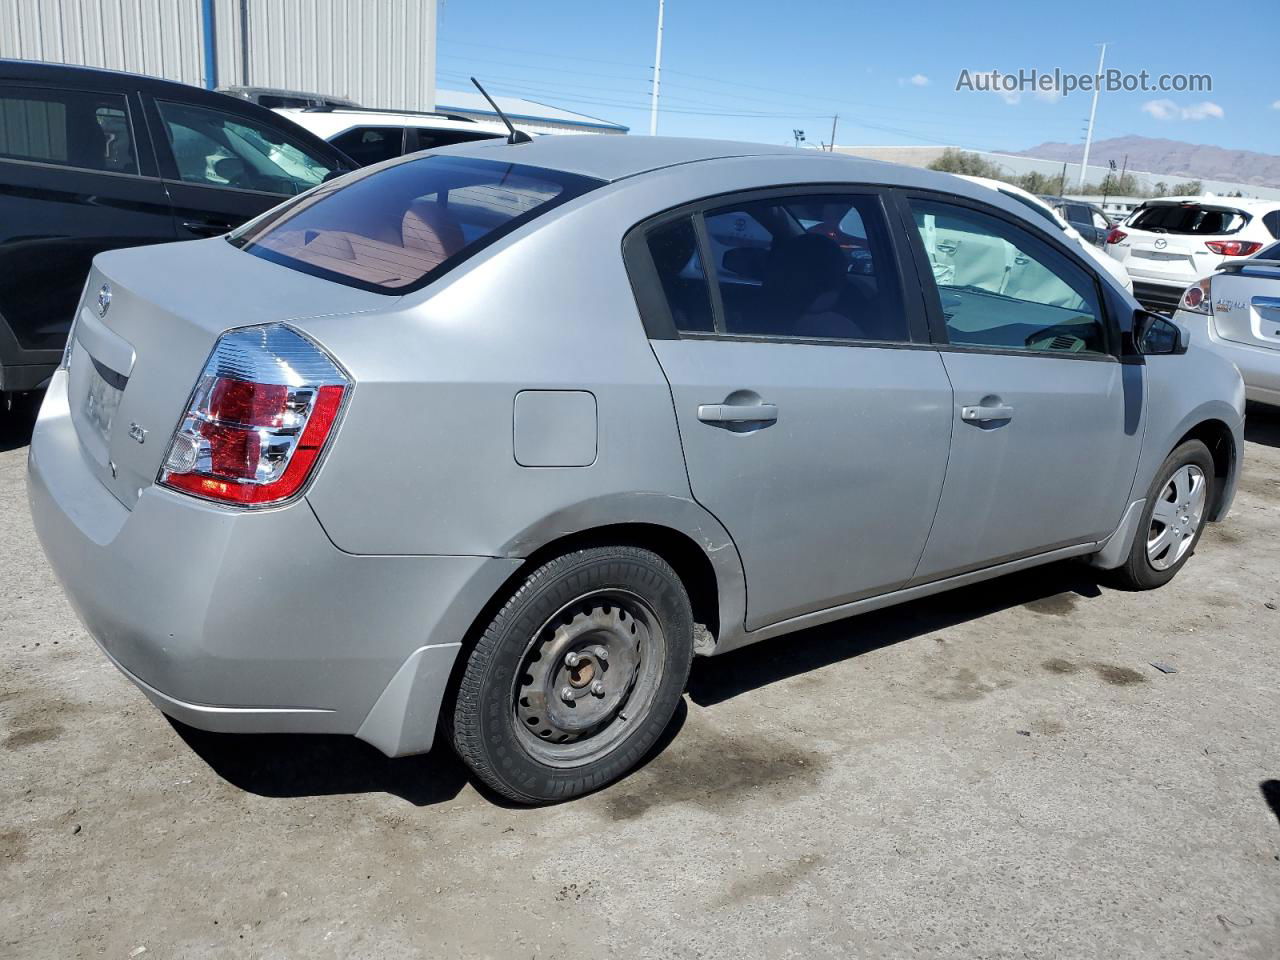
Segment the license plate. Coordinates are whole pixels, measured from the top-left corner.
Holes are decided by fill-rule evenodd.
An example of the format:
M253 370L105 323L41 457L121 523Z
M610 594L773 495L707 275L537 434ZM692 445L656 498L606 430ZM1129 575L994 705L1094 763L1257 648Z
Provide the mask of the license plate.
M105 442L110 438L112 424L120 402L121 391L107 382L94 366L88 370L88 381L83 403L83 412L85 420Z

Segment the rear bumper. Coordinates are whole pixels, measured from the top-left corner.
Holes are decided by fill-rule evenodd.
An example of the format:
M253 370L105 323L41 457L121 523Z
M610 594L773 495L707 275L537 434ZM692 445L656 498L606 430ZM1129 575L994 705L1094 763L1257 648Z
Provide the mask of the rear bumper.
M1220 337L1209 316L1178 310L1173 318L1189 330L1193 340L1234 363L1244 381L1246 399L1272 405L1280 406L1280 351L1236 342Z
M226 732L316 732L357 734L393 756L429 749L445 685L467 628L520 561L480 557L353 556L335 548L305 500L283 509L249 512L221 508L155 487L146 487L130 511L105 489L86 464L67 408L65 373L54 376L31 441L28 490L39 539L76 613L111 660L165 713L198 728Z

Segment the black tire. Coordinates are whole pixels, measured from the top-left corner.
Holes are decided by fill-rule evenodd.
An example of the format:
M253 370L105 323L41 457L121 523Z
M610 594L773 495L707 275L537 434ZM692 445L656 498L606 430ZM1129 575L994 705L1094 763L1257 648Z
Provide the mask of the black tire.
M594 790L625 775L644 759L670 722L683 694L693 656L693 619L688 595L677 573L658 555L640 548L619 546L585 549L557 557L534 570L514 592L483 631L466 662L454 702L450 732L456 752L480 780L503 797L522 804L540 804L566 800ZM616 714L595 733L584 734L567 748L553 740L545 748L533 738L545 732L521 727L521 720L531 709L522 697L535 669L543 671L538 695L567 669L560 656L567 647L562 633L590 614L604 616L616 596L624 623L628 611L654 620L642 632L650 657L635 656L635 664L621 665L627 651L614 655L619 701ZM588 749L590 738L599 736L601 755L575 761L541 754L558 749ZM623 683L628 665L637 677L644 658L644 698L638 680L628 687ZM583 691L584 711L598 707ZM599 677L615 669L605 658ZM543 651L558 651L543 664ZM613 690L598 706L613 702ZM584 645L594 634L582 633ZM559 703L545 709L565 710Z
M1177 574L1194 553L1214 500L1216 483L1213 459L1207 446L1199 440L1189 440L1177 447L1162 464L1146 496L1146 503L1127 561L1112 573L1116 586L1132 590L1148 590L1163 586ZM1164 569L1157 569L1148 556L1148 538L1151 531L1158 498L1166 488L1177 471L1188 465L1198 467L1204 476L1206 485L1205 506L1189 546L1178 560Z

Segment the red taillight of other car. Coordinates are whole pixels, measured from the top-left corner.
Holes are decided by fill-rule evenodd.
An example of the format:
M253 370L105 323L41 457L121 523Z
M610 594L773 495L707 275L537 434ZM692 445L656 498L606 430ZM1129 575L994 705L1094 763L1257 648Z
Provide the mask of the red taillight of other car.
M1206 241L1206 247L1215 254L1224 256L1241 257L1251 256L1262 248L1262 243L1256 242L1236 240L1228 241Z
M279 323L230 331L221 337L200 378L188 408L172 440L157 480L161 485L215 501L250 506L281 504L299 494L309 479L333 431L350 387L350 380L326 352L293 329Z
M1117 243L1126 238L1127 234L1118 228L1113 227L1106 236L1105 244L1112 244Z

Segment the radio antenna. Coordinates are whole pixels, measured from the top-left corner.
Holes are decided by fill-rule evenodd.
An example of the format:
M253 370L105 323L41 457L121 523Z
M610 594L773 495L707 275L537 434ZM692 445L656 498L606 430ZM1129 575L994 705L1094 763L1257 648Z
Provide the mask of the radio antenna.
M526 132L517 130L505 114L475 77L470 77L471 81L488 102L509 131L508 144L515 144L531 142L533 138Z

